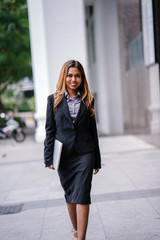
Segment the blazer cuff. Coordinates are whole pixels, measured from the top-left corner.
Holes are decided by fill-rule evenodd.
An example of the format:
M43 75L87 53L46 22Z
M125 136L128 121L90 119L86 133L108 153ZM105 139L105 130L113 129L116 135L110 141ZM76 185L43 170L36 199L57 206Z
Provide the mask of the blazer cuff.
M45 167L50 167L48 166L53 165L53 161L51 160L49 161L45 161L44 164L45 162Z
M97 168L101 169L101 166L97 165L96 166L95 164L94 169L99 169Z

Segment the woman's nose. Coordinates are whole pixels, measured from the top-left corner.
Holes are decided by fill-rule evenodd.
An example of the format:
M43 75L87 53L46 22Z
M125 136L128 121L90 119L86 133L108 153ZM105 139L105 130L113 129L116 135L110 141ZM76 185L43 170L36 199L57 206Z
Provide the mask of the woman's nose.
M76 77L74 76L72 76L72 81L76 81Z

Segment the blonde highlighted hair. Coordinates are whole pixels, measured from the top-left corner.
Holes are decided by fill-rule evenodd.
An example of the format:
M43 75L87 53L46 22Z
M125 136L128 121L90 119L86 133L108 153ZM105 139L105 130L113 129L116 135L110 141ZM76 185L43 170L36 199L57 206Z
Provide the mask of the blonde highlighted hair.
M80 62L74 60L70 60L66 62L65 62L62 67L60 73L58 81L56 87L56 91L54 94L54 111L55 113L58 105L59 105L63 98L65 91L65 81L70 67L75 67L80 71L82 79L81 86L80 84L78 91L79 89L82 99L83 103L86 105L87 109L91 112L93 116L95 115L95 111L93 107L93 98L89 90L88 84L86 78L83 66L80 63Z

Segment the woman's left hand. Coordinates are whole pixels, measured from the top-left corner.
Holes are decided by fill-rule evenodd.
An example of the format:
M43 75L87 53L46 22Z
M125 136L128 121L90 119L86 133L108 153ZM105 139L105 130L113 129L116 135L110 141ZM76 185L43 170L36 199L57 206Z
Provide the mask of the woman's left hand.
M53 169L54 171L54 169L53 165L51 165L47 168Z
M94 170L94 174L93 172L94 175L98 173L99 172L99 168L95 169Z

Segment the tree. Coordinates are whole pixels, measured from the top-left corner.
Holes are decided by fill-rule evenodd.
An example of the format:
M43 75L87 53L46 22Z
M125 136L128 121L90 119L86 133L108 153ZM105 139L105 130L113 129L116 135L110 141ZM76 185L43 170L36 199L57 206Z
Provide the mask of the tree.
M14 0L0 0L0 96L6 89L9 84L20 81L23 78L27 76L30 78L32 77L31 61L30 46L29 33L28 14L26 0L20 0L22 1ZM3 108L3 104L0 97L0 110L4 109Z

